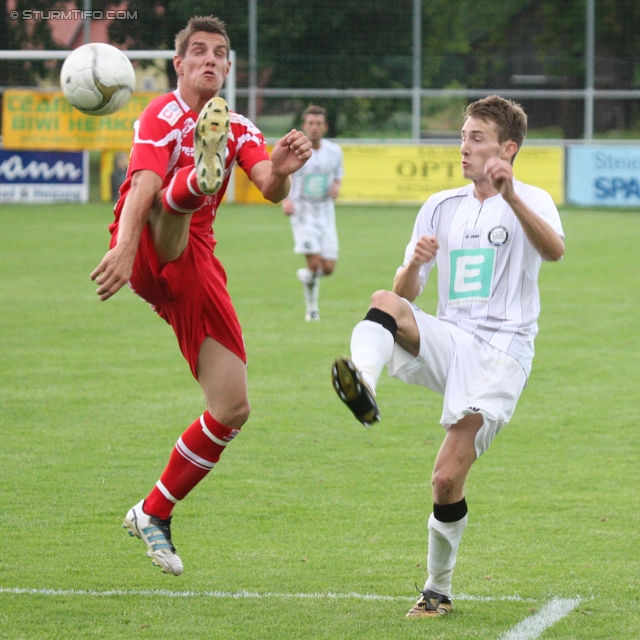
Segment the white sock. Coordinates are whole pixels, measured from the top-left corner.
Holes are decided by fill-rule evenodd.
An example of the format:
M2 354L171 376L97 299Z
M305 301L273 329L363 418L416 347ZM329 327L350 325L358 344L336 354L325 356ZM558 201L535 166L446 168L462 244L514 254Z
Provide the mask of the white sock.
M304 284L303 289L307 311L307 312L318 311L318 303L320 283L320 278L316 277L311 284Z
M361 373L364 380L374 395L382 369L392 356L394 344L393 335L379 323L369 320L363 320L356 325L353 331L351 341L351 352L352 360Z
M467 514L459 521L446 523L437 520L432 513L428 521L429 535L428 560L428 572L429 576L425 584L425 590L430 589L451 598L452 576L456 561L456 557L463 533L466 527L468 519Z
M302 282L303 287L303 292L307 314L318 311L319 278L316 272L314 272L305 267L298 270L296 274L297 278Z
M327 276L327 274L319 267L315 272L315 273L308 269L305 270L309 275L309 282L306 286L305 295L305 300L307 304L307 312L315 311L319 311L318 303L320 283L320 278Z

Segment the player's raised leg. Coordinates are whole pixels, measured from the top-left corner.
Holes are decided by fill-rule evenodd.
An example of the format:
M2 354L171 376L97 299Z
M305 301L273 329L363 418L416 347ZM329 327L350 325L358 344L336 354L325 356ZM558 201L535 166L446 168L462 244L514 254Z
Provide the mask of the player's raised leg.
M225 100L218 96L208 101L200 112L194 133L194 166L182 168L175 173L168 187L157 197L149 217L149 222L156 252L162 264L166 264L178 258L187 246L191 217L204 203L207 195L212 195L218 192L223 184L225 165L225 152L230 126L229 110Z
M351 342L351 359L339 358L334 361L332 368L332 383L335 391L359 421L368 426L373 422L380 420L380 415L375 399L376 387L383 368L391 358L396 340L401 338L400 329L413 323L410 333L413 337L415 322L406 302L391 292L379 291L372 296L371 306L364 319L356 325L352 333ZM402 335L409 333L404 329Z

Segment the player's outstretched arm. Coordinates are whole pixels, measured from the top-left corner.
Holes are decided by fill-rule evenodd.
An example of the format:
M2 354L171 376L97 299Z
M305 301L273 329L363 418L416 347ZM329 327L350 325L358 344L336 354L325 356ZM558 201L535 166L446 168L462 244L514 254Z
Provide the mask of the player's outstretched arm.
M108 251L100 263L91 274L91 280L95 281L98 285L96 292L101 301L107 300L120 290L130 279L136 253L142 230L147 222L155 196L162 186L162 180L155 172L145 170L137 172L133 175L131 188L127 195L118 226L118 233L116 245Z
M311 156L311 143L302 132L294 129L275 143L270 161L266 160L258 163L251 169L250 178L266 199L272 202L280 202L288 195L290 187L290 175L302 167Z

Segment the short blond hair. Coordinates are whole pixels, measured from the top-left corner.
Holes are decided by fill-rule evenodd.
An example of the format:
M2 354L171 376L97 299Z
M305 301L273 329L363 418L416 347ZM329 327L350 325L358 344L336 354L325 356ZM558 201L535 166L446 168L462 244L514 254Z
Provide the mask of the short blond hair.
M468 105L465 112L465 121L470 117L479 118L485 121L495 122L498 134L498 140L500 144L510 140L516 143L520 149L524 141L527 131L527 116L520 104L496 95L492 95Z

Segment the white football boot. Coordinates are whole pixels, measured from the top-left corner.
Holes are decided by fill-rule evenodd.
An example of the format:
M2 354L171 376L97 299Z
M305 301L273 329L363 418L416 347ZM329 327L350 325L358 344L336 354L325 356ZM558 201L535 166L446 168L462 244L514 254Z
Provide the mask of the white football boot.
M138 537L145 543L148 549L147 555L151 558L154 565L158 566L166 573L180 575L183 571L183 564L172 543L170 529L171 517L165 520L146 514L143 510L144 499L131 508L124 519L123 527L128 530L129 535Z
M229 110L226 101L220 97L214 97L206 103L199 115L194 131L194 161L197 177L197 182L200 189L204 194L212 195L218 192L223 185L226 159L226 147L230 126Z

